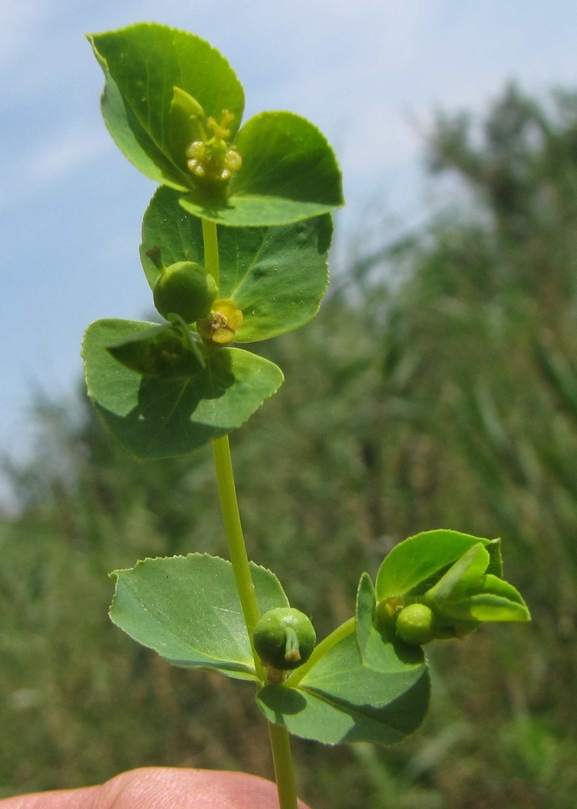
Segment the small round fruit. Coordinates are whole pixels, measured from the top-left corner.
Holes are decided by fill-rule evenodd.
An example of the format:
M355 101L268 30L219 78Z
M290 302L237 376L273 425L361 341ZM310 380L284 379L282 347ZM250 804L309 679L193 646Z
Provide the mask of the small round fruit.
M414 603L402 609L397 616L396 627L396 632L399 638L409 645L422 645L428 643L435 637L436 625L435 617L431 609L424 604Z
M165 269L159 277L154 287L153 294L155 306L161 315L167 319L171 313L178 315L187 323L193 323L199 319L207 316L217 295L217 288L213 277L201 266L193 262L183 261L174 264Z
M253 639L256 651L263 663L275 669L282 670L293 670L308 660L314 648L316 641L316 634L312 623L305 614L293 608L275 608L265 613L260 619L255 628Z

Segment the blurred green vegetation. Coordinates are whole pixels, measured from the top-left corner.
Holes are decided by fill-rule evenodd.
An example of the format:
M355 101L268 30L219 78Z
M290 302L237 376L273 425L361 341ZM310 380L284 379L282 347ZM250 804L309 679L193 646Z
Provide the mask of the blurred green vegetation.
M302 796L318 809L496 809L572 809L577 782L577 95L559 92L540 104L511 86L479 127L466 116L439 116L429 146L431 170L454 173L466 185L458 209L447 210L419 232L350 263L314 322L303 330L257 347L282 366L287 380L280 392L232 440L241 507L251 557L277 571L294 605L311 613L320 637L352 613L356 585L363 570L374 574L382 557L397 541L426 528L447 527L503 540L507 577L523 591L534 616L531 626L487 626L463 642L449 642L431 647L434 688L432 711L421 732L403 746L385 749L363 745L330 749L298 740L294 743ZM112 442L85 402L75 411L43 401L36 407L39 441L33 461L22 467L6 466L20 511L0 520L0 795L98 782L128 768L153 764L242 769L272 777L267 735L250 687L212 675L173 669L123 636L106 618L113 585L106 573L143 557L201 551L225 554L210 449L177 461L137 464Z

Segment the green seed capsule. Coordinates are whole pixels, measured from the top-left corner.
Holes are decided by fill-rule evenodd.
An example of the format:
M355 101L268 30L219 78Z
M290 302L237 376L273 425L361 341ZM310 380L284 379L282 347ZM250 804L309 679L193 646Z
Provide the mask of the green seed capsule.
M399 638L409 645L422 645L428 643L435 637L436 627L436 619L431 609L423 604L415 603L404 608L399 612L396 622L396 632Z
M212 276L202 267L196 263L184 261L176 263L163 270L154 287L153 294L155 306L161 315L168 319L170 314L179 315L187 323L193 323L199 319L207 316L217 295L217 286Z
M314 648L316 641L316 634L312 623L305 614L293 608L275 608L264 614L255 627L253 639L256 651L263 663L277 670L293 670L308 660Z

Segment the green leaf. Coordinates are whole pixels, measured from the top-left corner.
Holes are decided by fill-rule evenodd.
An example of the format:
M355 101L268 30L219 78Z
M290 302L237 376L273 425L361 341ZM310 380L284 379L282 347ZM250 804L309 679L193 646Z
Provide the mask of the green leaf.
M159 255L163 265L168 266L183 261L190 261L204 266L204 251L201 219L187 215L179 204L180 195L171 189L160 187L154 194L145 212L142 225L142 242L140 246L140 258L149 285L152 291L161 273L155 256ZM223 248L223 240L229 235L229 230L220 229L218 235L220 253ZM147 255L153 251L153 256ZM223 266L221 272L225 271Z
M480 542L471 548L449 568L436 584L424 594L424 601L432 607L438 616L469 622L504 621L530 621L530 614L521 596L513 585L492 574L483 575L490 562L490 555Z
M374 628L373 623L376 604L375 590L371 579L368 573L363 573L359 582L357 593L355 623L357 644L362 663L365 664L366 652L368 646L370 642L370 636Z
M235 117L230 127L232 138L241 122L244 105L244 93L241 84L226 59L206 41L192 34L154 23L140 23L120 30L88 36L106 76L106 86L103 102L103 113L110 133L121 150L140 170L152 179L185 190L194 184L186 169L184 156L174 154L174 128L171 110L175 86L186 92L201 105L207 115L219 119L223 110L228 109Z
M289 112L264 112L249 120L242 128L234 145L244 161L242 168L231 180L229 198L221 203L207 201L200 193L193 193L181 199L182 206L192 214L224 225L236 227L252 227L284 225L331 212L344 204L341 182L341 174L332 149L320 131L306 119Z
M257 702L268 720L285 727L295 735L329 744L364 741L389 744L401 741L418 728L426 714L430 693L430 685L426 663L409 671L376 672L361 665L354 635L349 635L329 650L307 673L296 688L279 685L267 685L257 694Z
M500 540L489 540L446 529L440 529L421 533L407 539L395 546L382 563L377 576L376 587L376 595L379 602L392 596L415 595L422 594L433 586L448 568L473 546L480 543L490 554L489 572L499 576L503 573L500 552Z
M289 226L264 229L227 229L225 233L232 232L232 238L223 239L222 261L226 266L221 287L223 297L232 298L244 314L243 326L236 332L235 340L239 342L259 341L292 331L308 323L317 313L329 280L327 258L333 230L331 216L325 215ZM253 254L249 264L245 260Z
M343 204L340 172L334 154L323 135L306 119L288 112L266 112L254 117L238 132L244 107L243 89L230 65L219 52L198 36L157 24L140 23L120 30L88 36L107 80L101 106L106 124L114 140L131 162L152 179L188 194L180 200L186 210L196 216L234 227L268 227L288 224L331 212ZM225 111L233 114L232 122L223 124L227 131L218 142L225 150L231 147L242 157L242 166L230 181L218 180L220 168L217 157L216 177L209 173L198 178L187 166L187 146L198 140L213 150L215 130L210 118L221 122Z
M243 424L269 396L273 395L283 381L282 371L273 363L241 349L219 348L205 352L206 368L189 378L173 379L142 375L123 366L110 355L107 347L136 335L147 329L159 328L154 324L114 319L95 321L88 328L82 345L88 394L112 433L138 459L173 457L187 453L213 439L227 434Z
M439 603L446 599L450 599L456 589L462 590L482 581L482 577L490 563L490 557L488 552L481 543L477 543L458 559L432 588L425 594L427 601Z
M176 85L173 89L173 95L169 115L169 134L170 152L177 164L187 176L187 185L190 185L190 175L187 165L187 149L193 142L201 140L203 135L203 122L205 118L204 110L197 100Z
M182 667L215 669L231 677L256 680L252 652L230 562L204 554L190 554L184 557L148 559L137 563L134 568L114 571L117 585L109 614L113 622L139 643L154 650L171 663ZM250 563L257 599L262 613L274 608L288 606L288 600L277 578L268 570Z
M108 73L105 65L101 62L105 75L105 86L101 99L101 109L107 129L124 155L143 173L152 180L183 191L187 189L186 178L155 144L123 98L117 86Z
M235 342L247 342L267 339L300 327L312 319L317 312L328 283L327 257L332 233L332 219L327 215L283 227L265 228L218 228L220 262L220 297L233 300L244 313L244 323L235 335ZM185 213L179 204L179 194L167 188L160 188L153 197L144 217L141 251L141 259L149 285L154 288L160 272L147 252L159 247L165 266L185 260L204 264L204 257L201 221Z
M513 585L491 574L487 574L476 578L460 579L455 587L445 592L445 587L437 591L438 585L424 595L425 601L433 606L438 615L463 621L492 622L501 622L508 621L525 622L530 620L530 615L524 600ZM447 576L459 565L460 559L438 583L443 584ZM471 550L465 556L471 556Z
M439 607L439 611L442 616L463 621L494 622L526 622L531 620L529 612L525 605L496 594L489 592L476 594L456 601L445 601Z
M259 198L275 200L275 212L265 213L267 220L260 224L284 224L285 221L268 221L281 215L280 200L285 203L292 221L329 212L343 205L341 174L334 154L324 135L308 120L291 112L263 112L249 120L239 132L235 147L243 159L243 170L237 173L231 183L231 197L255 201Z
M483 576L483 581L481 587L475 589L475 594L482 593L492 593L524 606L525 602L518 590L510 583L490 574Z
M374 626L374 614L376 603L374 588L369 575L365 573L361 578L357 594L356 613L356 639L362 665L379 672L407 671L424 664L425 658L421 647L408 645L399 640L394 630L394 623L380 631Z

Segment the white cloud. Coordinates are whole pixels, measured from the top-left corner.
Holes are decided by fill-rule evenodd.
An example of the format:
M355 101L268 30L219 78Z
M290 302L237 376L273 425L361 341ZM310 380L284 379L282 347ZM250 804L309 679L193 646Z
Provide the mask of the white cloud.
M11 205L22 199L32 197L38 190L58 181L75 170L99 157L106 152L114 149L112 142L107 133L101 130L97 132L90 129L73 125L57 133L53 134L52 138L36 149L19 154L12 162L5 160L1 168L4 178L0 195L0 208Z
M0 7L0 64L9 60L26 47L30 41L51 15L55 7L54 3L49 0L2 0Z
M85 130L77 127L73 127L53 137L52 141L45 144L35 151L22 158L21 176L28 187L42 185L59 179L81 165L94 159L112 147L110 139L104 131L95 132L90 129Z

